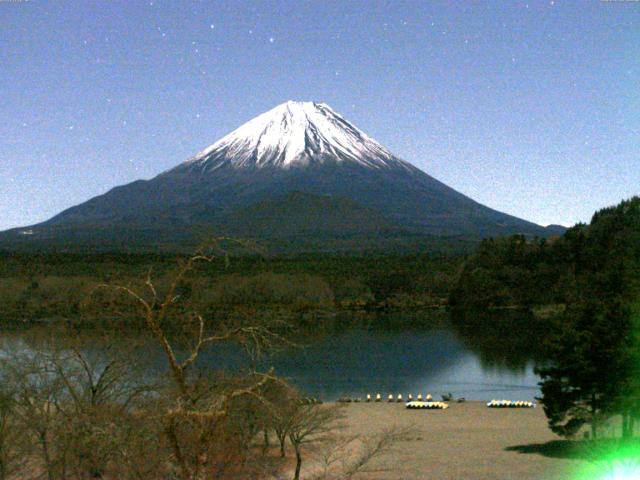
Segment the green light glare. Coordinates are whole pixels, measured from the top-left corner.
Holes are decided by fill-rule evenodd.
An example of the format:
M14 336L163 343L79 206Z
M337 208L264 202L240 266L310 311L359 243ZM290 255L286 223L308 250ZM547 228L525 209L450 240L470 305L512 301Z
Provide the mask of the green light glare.
M640 445L636 440L627 444L619 442L612 443L608 442L604 444L595 444L591 447L586 448L590 462L579 470L573 480L640 480Z

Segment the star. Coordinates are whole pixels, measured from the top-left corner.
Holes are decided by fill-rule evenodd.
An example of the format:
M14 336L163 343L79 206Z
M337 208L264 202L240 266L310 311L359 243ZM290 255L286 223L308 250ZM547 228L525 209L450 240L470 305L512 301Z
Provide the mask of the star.
M274 43L274 38L272 37L270 37L269 40L270 43Z
M215 27L214 23L213 25L212 23L210 26L210 29L214 29Z

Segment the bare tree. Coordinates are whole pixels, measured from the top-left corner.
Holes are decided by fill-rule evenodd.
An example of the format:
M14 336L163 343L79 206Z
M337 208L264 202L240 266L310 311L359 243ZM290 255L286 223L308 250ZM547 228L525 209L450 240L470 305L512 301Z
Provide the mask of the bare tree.
M179 267L163 294L155 284L150 270L142 290L130 286L114 285L101 285L98 289L105 289L122 294L133 301L147 329L162 349L168 365L173 387L162 416L163 430L172 453L171 460L176 463L178 476L183 480L198 480L207 470L211 476L212 458L216 458L211 449L215 443L227 439L220 432L231 412L232 405L241 397L251 397L260 402L265 401L260 393L262 388L269 383L278 381L271 371L265 373L253 372L247 377L248 381L233 385L212 384L203 377L189 374L203 350L207 347L220 342L235 341L243 345L249 352L261 352L282 341L282 337L269 325L242 325L230 327L219 326L214 330L206 327L205 319L180 293L188 282L189 275L199 262L210 262L216 257L201 252L184 261ZM183 340L180 349L171 330L180 332Z
M382 458L390 454L397 444L410 438L412 430L395 427L391 427L377 434L362 436L355 435L349 436L336 436L331 442L327 442L319 455L319 472L313 476L314 480L348 480L373 473L379 473L395 469L397 467L378 463Z
M14 393L9 389L4 388L0 393L0 480L6 480L12 477L14 473L20 470L25 462L24 452L23 448L27 440L23 430L18 427L15 416L17 405L14 397Z
M27 471L20 471L21 477L42 469L48 479L81 478L102 478L110 465L119 462L122 437L121 431L131 415L134 400L144 391L140 378L134 376L135 369L127 366L123 360L108 359L108 355L96 355L76 349L73 339L66 337L63 343L51 340L36 351L27 349L2 356L2 379L7 395L1 395L0 414L0 436L7 425L12 429L6 433L13 436L25 437L25 441L13 446L11 451L17 449L23 465L28 465ZM2 423L2 413L10 411L11 416Z
M342 407L311 404L311 405L299 403L291 410L289 415L288 436L296 454L296 464L293 480L299 480L303 460L302 455L304 446L312 444L316 444L330 439L338 426L337 422L341 417Z
M102 478L110 463L117 461L121 450L119 443L122 439L121 430L127 421L135 401L149 391L150 387L143 382L141 376L136 375L136 369L122 359L82 351L74 346L50 353L46 366L53 372L62 387L61 396L56 405L58 413L67 425L63 432L67 437L71 448L68 457L69 466L81 477Z
M267 413L268 422L265 429L273 430L278 441L280 458L285 458L286 454L286 442L293 424L293 420L297 411L301 404L301 400L300 396L296 390L285 382L275 382L266 386L263 390L262 394L269 402L270 408Z
M63 386L41 355L30 355L22 354L14 357L10 360L4 359L2 369L5 381L14 387L15 411L15 417L19 427L31 440L22 453L25 459L34 456L38 458L48 480L67 479L68 455L70 448L68 441L68 436L64 434L65 423L61 419L59 406L63 393Z
M115 443L117 449L116 462L110 467L111 478L124 478L130 480L144 480L168 478L169 474L167 467L166 456L162 454L164 447L161 440L162 433L158 426L156 415L158 409L148 402L144 409L134 411L122 419Z

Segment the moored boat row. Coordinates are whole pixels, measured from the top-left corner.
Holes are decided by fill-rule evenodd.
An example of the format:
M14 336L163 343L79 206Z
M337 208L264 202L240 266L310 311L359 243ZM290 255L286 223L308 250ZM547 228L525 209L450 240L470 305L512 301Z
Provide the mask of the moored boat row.
M406 402L406 409L438 409L445 410L450 406L444 402L432 402L416 401Z
M487 403L487 408L535 408L535 403L528 401L521 401L499 400L494 399Z

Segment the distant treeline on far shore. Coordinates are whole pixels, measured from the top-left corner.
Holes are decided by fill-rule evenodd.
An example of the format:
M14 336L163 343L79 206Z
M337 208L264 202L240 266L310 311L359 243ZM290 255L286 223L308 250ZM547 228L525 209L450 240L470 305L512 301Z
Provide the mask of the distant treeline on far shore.
M524 308L549 314L557 313L580 298L586 284L594 281L593 270L621 263L640 265L627 246L639 236L640 221L637 217L640 199L636 197L595 213L590 225L578 224L559 237L544 239L515 236L484 240L473 254L372 255L310 254L284 257L252 254L227 258L221 253L210 262L201 262L192 276L181 287L181 293L197 304L199 310L209 313L235 307L270 309L285 309L289 311L451 307L469 309ZM105 253L20 253L0 252L0 319L4 321L77 317L94 288L100 284L143 286L149 273L161 285L186 256L177 254Z
M442 307L446 305L449 293L455 284L464 260L462 256L429 255L358 257L331 255L318 255L270 258L252 255L232 258L219 257L210 262L201 262L194 273L181 287L181 294L193 297L201 311L241 306L265 309L286 309L292 311L361 309L366 308ZM159 284L170 277L184 256L165 254L73 254L69 253L27 254L0 253L0 320L15 320L74 317L86 311L83 307L95 287L100 284L142 285L149 272Z

